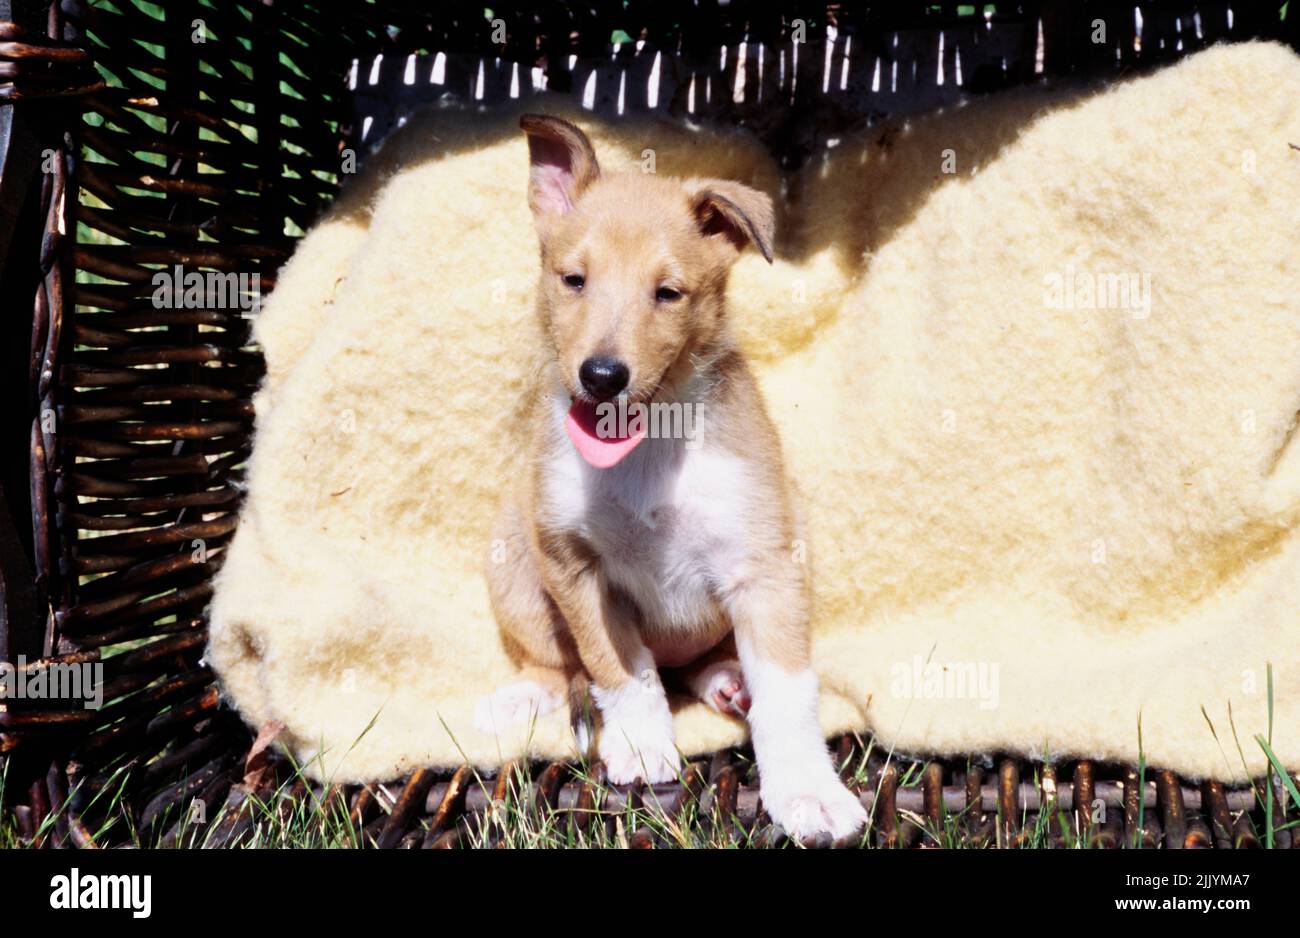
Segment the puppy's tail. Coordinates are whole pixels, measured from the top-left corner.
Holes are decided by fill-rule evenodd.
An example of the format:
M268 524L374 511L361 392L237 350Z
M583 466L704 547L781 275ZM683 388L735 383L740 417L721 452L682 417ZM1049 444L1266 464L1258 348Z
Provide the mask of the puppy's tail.
M591 756L595 737L595 719L596 713L594 701L590 692L590 679L584 669L579 668L568 673L567 692L571 726L574 734L576 747L580 755Z

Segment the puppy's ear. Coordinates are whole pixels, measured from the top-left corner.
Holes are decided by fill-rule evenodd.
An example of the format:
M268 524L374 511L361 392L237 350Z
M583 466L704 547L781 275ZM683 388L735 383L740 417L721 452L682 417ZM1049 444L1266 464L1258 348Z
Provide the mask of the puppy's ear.
M774 258L775 221L772 201L768 195L743 184L727 180L708 179L695 182L691 189L692 207L704 237L721 239L740 251L747 242L752 243L770 264Z
M600 174L593 146L581 129L566 120L546 115L527 114L521 117L520 126L527 136L530 156L529 204L539 224L550 217L567 214L582 193Z

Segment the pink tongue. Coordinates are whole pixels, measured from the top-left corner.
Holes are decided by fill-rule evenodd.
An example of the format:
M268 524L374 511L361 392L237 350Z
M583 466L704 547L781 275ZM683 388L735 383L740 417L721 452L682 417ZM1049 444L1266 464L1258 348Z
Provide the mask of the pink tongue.
M645 437L644 430L634 435L623 437L608 435L602 436L597 429L600 424L594 406L576 400L566 416L565 427L567 433L581 457L595 468L606 469L614 466L630 453ZM609 429L617 431L617 414L603 422Z

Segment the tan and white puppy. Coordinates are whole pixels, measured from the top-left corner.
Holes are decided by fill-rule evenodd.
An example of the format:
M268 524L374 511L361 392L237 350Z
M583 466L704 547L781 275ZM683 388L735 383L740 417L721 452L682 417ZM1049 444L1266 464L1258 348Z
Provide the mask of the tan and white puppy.
M527 115L520 119L530 150L529 200L540 236L541 267L536 304L551 353L533 415L530 471L505 501L493 534L497 556L486 565L493 608L507 646L525 670L520 680L481 700L477 720L484 730L556 708L587 685L603 722L597 750L613 783L671 781L681 768L660 667L715 710L749 720L766 809L791 836L849 836L864 825L865 811L835 773L817 718L818 683L810 666L809 599L804 566L793 558L794 531L778 438L746 362L728 328L725 297L729 269L746 243L773 259L774 217L769 197L739 183L715 179L672 179L641 173L601 174L591 143L577 126L556 117Z

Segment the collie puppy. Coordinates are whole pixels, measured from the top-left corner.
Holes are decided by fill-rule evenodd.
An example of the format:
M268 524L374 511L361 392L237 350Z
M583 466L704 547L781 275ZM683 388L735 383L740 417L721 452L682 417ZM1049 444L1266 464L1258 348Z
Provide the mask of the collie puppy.
M808 585L793 523L779 440L749 368L728 326L726 291L730 269L742 249L752 246L772 261L775 219L769 197L737 182L715 179L675 179L642 173L602 173L591 143L577 126L552 116L523 116L530 154L529 200L539 235L542 266L535 297L549 356L531 419L530 459L519 489L507 494L496 522L487 573L494 612L508 649L523 669L519 680L480 700L476 720L486 732L590 696L601 722L597 750L613 783L664 782L677 778L681 764L664 682L690 692L717 711L749 722L766 811L790 836L847 838L865 825L865 810L835 772L817 717L818 687L810 662Z

